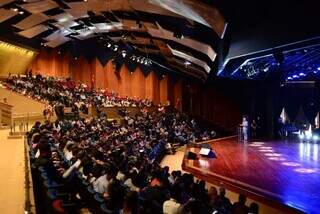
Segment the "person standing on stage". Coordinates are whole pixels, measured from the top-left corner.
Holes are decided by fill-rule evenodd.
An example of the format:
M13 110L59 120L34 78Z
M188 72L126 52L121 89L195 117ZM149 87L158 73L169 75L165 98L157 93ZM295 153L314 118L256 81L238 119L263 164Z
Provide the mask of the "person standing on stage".
M241 123L242 128L243 138L244 141L248 141L248 128L249 124L246 116L243 116L242 125Z

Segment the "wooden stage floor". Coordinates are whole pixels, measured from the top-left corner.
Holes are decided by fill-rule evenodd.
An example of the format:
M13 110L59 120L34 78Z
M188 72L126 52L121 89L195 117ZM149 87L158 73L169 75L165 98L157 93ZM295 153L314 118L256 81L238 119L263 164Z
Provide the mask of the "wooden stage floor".
M246 143L238 143L236 138L229 138L220 140L208 142L211 146L217 157L216 159L198 156L199 160L188 160L185 155L182 166L185 171L192 172L198 177L215 184L222 185L231 190L244 193L254 199L274 206L274 205L288 213L294 212L299 210L308 213L319 213L320 203L320 163L318 157L320 145L312 143L302 143L294 141L273 141L265 142L261 141ZM190 150L198 154L200 149L190 145L186 150L186 155Z

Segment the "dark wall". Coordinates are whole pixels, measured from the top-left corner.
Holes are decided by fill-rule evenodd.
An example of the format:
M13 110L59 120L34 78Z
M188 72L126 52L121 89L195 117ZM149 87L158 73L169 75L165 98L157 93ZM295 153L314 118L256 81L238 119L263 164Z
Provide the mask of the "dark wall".
M183 105L183 111L210 121L235 133L237 125L241 122L242 115L247 115L250 120L260 117L263 137L268 138L273 138L277 137L278 129L279 125L278 120L283 107L285 107L289 115L291 121L294 122L301 107L307 119L312 125L316 115L320 108L320 86L319 82L312 84L290 84L284 85L279 82L273 81L241 81L221 79L217 79L204 83L184 80L182 87Z
M235 89L238 93L241 88L242 83L236 81L219 79L205 83L185 80L183 84L182 96L183 104L183 111L187 112L192 115L199 117L212 122L220 127L222 127L232 132L236 132L236 128L241 120L241 116L245 109L241 97L242 96L245 96L243 92L239 93L241 96L235 95Z

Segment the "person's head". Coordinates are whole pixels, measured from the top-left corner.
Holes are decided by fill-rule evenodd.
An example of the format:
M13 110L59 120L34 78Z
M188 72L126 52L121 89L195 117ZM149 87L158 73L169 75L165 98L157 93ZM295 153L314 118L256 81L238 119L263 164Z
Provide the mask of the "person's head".
M118 172L117 168L112 164L110 164L107 168L107 179L110 180L115 178Z
M208 195L212 198L213 197L217 197L218 193L216 188L212 186L209 188Z
M124 210L126 211L130 211L134 213L138 208L139 195L138 194L136 191L132 191L128 192L125 196L124 203Z
M170 197L174 199L175 200L180 203L181 199L181 194L182 190L180 186L181 185L175 184L171 189L170 193Z
M219 195L224 197L226 193L226 191L224 187L220 187L219 190Z
M253 202L250 204L249 211L249 213L254 214L258 214L259 212L259 207L257 203Z
M239 194L238 200L240 203L244 205L246 202L246 196L243 194Z

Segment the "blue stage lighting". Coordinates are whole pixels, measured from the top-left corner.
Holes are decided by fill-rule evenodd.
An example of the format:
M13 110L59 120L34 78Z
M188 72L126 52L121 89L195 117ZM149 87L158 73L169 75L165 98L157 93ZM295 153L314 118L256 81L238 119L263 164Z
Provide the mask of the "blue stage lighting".
M305 76L305 74L303 73L298 74L301 76Z
M313 135L313 140L316 141L320 138L319 137L318 135Z
M317 70L320 71L320 67L318 67Z
M298 78L298 76L297 75L293 75L293 78Z
M287 80L292 80L292 77L288 77Z

